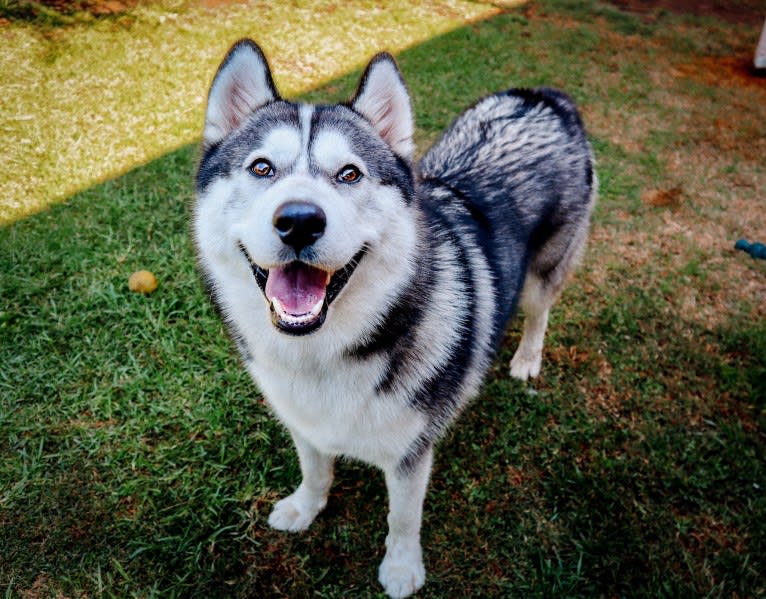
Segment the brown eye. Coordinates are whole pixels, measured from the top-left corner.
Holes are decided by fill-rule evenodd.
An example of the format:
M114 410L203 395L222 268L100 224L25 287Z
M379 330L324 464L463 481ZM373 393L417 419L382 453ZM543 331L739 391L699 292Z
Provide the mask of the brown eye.
M343 183L349 184L358 182L362 178L362 174L356 166L350 165L346 165L340 170L336 176L337 181Z
M274 170L271 164L267 160L263 159L256 159L249 167L251 172L255 175L259 177L268 177L273 176Z

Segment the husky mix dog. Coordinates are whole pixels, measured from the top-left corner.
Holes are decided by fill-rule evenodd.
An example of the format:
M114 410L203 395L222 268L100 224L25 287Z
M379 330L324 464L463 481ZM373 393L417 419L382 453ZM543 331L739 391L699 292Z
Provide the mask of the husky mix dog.
M423 585L425 576L420 540L422 507L432 464L434 444L478 389L518 303L525 316L522 340L510 364L511 375L522 380L538 375L549 310L584 247L596 190L592 153L576 108L565 94L549 89L514 89L486 97L464 112L417 165L413 164L413 117L408 93L394 59L384 52L371 59L353 99L348 104L314 105L291 102L279 97L263 52L247 38L234 44L219 67L209 92L194 214L194 230L202 274L248 369L276 416L290 430L300 461L302 480L295 492L276 503L268 521L273 528L288 531L306 530L326 503L336 457L346 456L377 466L384 472L389 497L388 532L378 578L390 597L407 597Z

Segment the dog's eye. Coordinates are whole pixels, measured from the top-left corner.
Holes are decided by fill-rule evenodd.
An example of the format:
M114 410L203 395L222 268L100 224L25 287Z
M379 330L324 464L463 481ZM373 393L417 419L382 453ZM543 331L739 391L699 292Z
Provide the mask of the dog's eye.
M252 173L258 177L269 177L274 175L274 170L271 164L265 159L259 158L252 163L249 168Z
M350 165L346 165L340 170L336 176L337 181L343 183L356 183L362 178L362 174L356 166Z

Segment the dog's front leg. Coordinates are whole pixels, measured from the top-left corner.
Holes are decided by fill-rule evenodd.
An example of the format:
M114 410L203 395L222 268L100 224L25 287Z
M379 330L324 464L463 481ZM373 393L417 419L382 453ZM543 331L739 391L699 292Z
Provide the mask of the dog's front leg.
M333 480L334 470L334 458L319 451L298 433L291 429L292 437L297 450L302 474L302 481L294 493L277 502L274 507L269 517L269 525L275 529L296 532L307 529L321 510L325 507L329 490Z
M385 475L389 498L389 511L388 518L389 530L386 540L386 553L379 570L379 580L388 595L393 598L407 597L417 591L424 583L425 573L420 542L420 532L424 498L428 483L433 456L430 446L413 468L404 473L397 467L385 471Z

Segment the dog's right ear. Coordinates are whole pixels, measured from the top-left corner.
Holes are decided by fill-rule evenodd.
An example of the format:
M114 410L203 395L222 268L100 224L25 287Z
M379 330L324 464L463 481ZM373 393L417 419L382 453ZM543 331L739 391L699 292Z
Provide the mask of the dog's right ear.
M261 106L279 99L266 58L257 44L249 39L242 39L233 45L222 62L214 78L209 92L203 136L203 143L206 148L218 142L241 124L248 115Z

